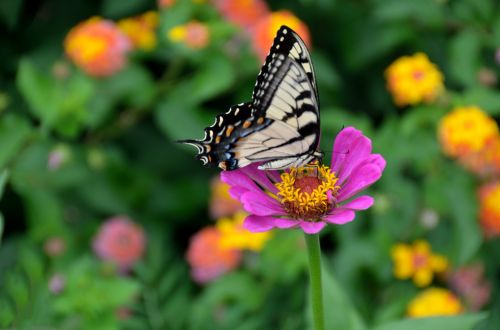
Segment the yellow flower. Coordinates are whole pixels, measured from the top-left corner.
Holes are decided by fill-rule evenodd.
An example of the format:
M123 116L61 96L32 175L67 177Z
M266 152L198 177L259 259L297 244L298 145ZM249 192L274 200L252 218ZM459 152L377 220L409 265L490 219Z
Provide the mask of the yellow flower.
M118 26L123 33L130 39L135 48L139 48L148 51L154 49L157 44L156 30L159 24L159 16L158 12L153 11L149 11L139 16L123 19L118 22Z
M228 249L243 250L260 251L271 236L271 232L253 233L243 228L243 222L247 214L243 212L238 212L231 218L223 218L217 221L216 227L221 234L219 243L222 248Z
M405 56L401 57L394 62L386 69L385 74L387 82L387 88L391 93L397 106L414 105L422 102L431 103L444 91L443 76L435 64L430 61L426 54L422 53L417 53L412 56Z
M428 286L432 281L434 273L439 273L445 271L448 265L448 262L446 258L437 254L433 254L427 241L417 240L412 245L404 244L398 244L394 246L391 252L394 265L393 272L395 277L402 280L412 278L414 283L420 287Z
M425 290L415 297L407 306L407 315L412 318L435 316L445 315L444 316L456 315L463 312L463 307L460 301L451 291L440 288L430 288Z
M468 107L458 107L441 119L438 129L438 136L443 150L448 156L455 157L464 157L480 151L487 145L493 142L498 136L499 132L497 123L491 117L476 106L470 106Z
M169 30L167 34L168 39L172 42L177 43L183 43L189 47L195 49L200 49L205 47L209 42L210 36L208 28L205 24L196 21L192 21L185 24L178 25Z
M482 186L479 190L479 200L480 204L479 209L479 216L481 225L484 233L486 237L492 237L500 235L500 182L495 182Z

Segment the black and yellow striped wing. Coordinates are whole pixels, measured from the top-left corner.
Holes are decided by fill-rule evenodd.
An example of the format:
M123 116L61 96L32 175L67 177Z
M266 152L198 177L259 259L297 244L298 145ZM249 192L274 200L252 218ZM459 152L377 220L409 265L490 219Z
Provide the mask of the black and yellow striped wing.
M296 33L286 26L282 26L279 30L269 53L257 79L251 102L241 104L231 107L228 112L218 115L213 125L205 129L205 136L203 140L186 140L181 142L193 145L198 149L198 157L205 165L216 165L225 170L236 169L255 162L261 162L260 169L284 169L304 165L322 155L317 150L320 136L319 121L319 101L313 67L308 51L304 43Z

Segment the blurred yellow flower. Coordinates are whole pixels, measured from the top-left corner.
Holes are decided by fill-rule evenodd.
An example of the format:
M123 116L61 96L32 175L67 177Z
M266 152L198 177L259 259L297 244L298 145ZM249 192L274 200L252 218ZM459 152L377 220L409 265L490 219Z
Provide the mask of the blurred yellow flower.
M426 54L422 53L417 53L412 56L405 56L401 57L395 61L386 69L385 74L387 82L387 87L393 97L394 102L399 106L414 105L422 102L431 103L444 91L443 76L435 64L430 61Z
M159 24L159 16L158 12L153 11L149 11L141 15L134 17L123 19L118 22L118 26L123 33L130 39L134 47L148 51L154 49L157 44L156 30Z
M106 20L99 17L93 17L80 23L69 32L65 39L64 44L65 51L68 57L79 67L90 75L98 77L108 76L122 69L126 62L126 53L130 50L131 46L129 39L124 35L112 21Z
M492 237L500 235L500 182L494 182L482 186L479 190L479 197L480 207L479 205L480 222L484 233L486 237Z
M391 253L394 264L393 272L395 277L402 280L412 278L414 283L419 287L423 287L429 285L432 281L434 273L439 273L445 271L448 266L448 262L446 258L440 255L432 253L430 246L427 241L417 240L412 245L404 244L398 244L393 247Z
M261 60L264 60L267 55L279 28L283 25L287 25L298 34L309 48L311 47L311 40L308 27L296 16L292 13L286 10L281 10L267 15L257 22L255 26L251 30L251 35L253 47L255 51Z
M229 249L242 250L261 251L268 239L272 236L271 232L254 233L243 228L243 222L247 215L245 212L238 212L231 218L223 218L217 221L216 227L221 234L219 243L222 248Z
M185 24L179 25L174 27L167 32L167 36L170 41L176 43L183 43L189 47L195 49L200 49L205 47L209 43L210 35L208 27L203 23L196 21L191 21Z
M463 312L463 307L459 299L449 290L441 288L430 288L425 290L415 297L407 306L407 315L412 318L436 316L456 315Z
M438 136L443 150L448 156L455 157L463 157L478 152L488 144L493 142L498 136L499 132L497 123L491 117L476 106L469 106L467 107L457 107L441 119L438 128Z

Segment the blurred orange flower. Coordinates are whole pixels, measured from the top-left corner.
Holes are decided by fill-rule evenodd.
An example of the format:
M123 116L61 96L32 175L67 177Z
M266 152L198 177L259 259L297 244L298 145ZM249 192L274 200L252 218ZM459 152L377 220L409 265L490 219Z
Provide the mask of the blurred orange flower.
M214 2L215 6L224 17L229 21L241 27L248 28L255 24L263 17L269 15L269 10L265 1L261 0L215 0Z
M407 306L407 315L412 318L423 317L451 315L456 315L463 312L463 307L459 299L449 290L441 288L430 288L425 290L415 297Z
M457 107L441 119L438 128L438 137L445 154L452 157L465 157L482 150L487 145L497 139L499 132L497 123L491 117L476 106L470 106L468 107Z
M196 21L192 21L185 24L178 25L169 30L167 34L169 40L175 43L183 43L189 47L195 49L200 49L205 47L209 43L210 35L208 27L204 24L200 22Z
M93 248L97 255L104 260L113 262L119 266L121 270L126 270L142 257L145 249L146 239L143 229L128 218L123 216L117 216L107 220L100 228L93 241Z
M69 32L65 39L64 44L65 51L68 57L80 68L90 75L97 77L109 76L122 69L126 63L126 53L132 48L129 40L118 28L112 21L106 20L99 17L93 17L80 23Z
M240 211L230 218L228 217L222 218L217 221L216 228L221 232L221 239L220 243L223 248L243 250L249 250L257 252L262 250L265 244L272 235L272 232L263 232L257 233L251 232L244 228L243 225L244 220L248 214L244 212Z
M413 105L423 102L429 103L432 102L444 91L443 76L435 64L430 61L426 54L422 53L417 53L412 56L405 56L401 57L395 61L386 69L385 74L387 82L387 87L393 97L394 101L398 106Z
M141 15L134 17L123 19L118 22L118 26L123 33L128 36L131 41L133 46L136 48L142 49L147 51L155 48L157 44L156 30L159 24L159 13L154 11L149 11Z
M270 14L259 20L255 26L251 30L251 37L254 50L262 61L265 60L271 46L278 30L283 25L287 25L298 34L309 48L311 47L311 40L308 27L298 18L292 13L286 10L282 10Z
M428 242L421 240L416 240L413 245L403 244L398 244L393 247L391 253L394 264L393 272L396 278L401 279L406 279L413 278L413 282L419 287L423 287L429 285L432 281L434 273L439 273L445 271L448 266L448 262L445 257L437 254L433 254Z
M500 177L500 135L494 139L485 144L485 146L479 151L466 156L459 159L460 163L466 168L472 172L482 177Z
M494 182L482 186L479 189L478 196L479 194L479 214L480 222L485 236L489 238L500 235L500 182Z
M174 5L176 1L177 0L157 0L157 4L159 8L168 8Z
M187 260L191 267L191 275L194 280L199 283L206 283L214 280L226 273L236 268L239 264L241 260L241 252L237 250L224 248L220 243L221 233L216 227L207 227L192 236L187 253Z
M211 185L211 193L209 205L209 211L212 219L218 219L224 217L231 216L237 212L243 210L241 203L237 200L231 197L229 191L230 186L221 181L219 176L218 176L212 180Z

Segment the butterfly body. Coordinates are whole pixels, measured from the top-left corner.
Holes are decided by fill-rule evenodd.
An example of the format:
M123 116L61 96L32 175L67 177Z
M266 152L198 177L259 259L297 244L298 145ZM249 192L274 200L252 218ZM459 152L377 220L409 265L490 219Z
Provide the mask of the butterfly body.
M320 136L319 125L319 101L313 67L305 44L295 32L283 25L279 30L261 71L258 76L252 96L252 101L233 106L225 113L217 115L213 125L205 129L205 137L201 140L185 140L180 142L193 145L198 149L197 157L206 165L217 166L224 170L232 170L257 162L262 163L258 168L275 170L301 166L322 157L322 153L317 150Z

